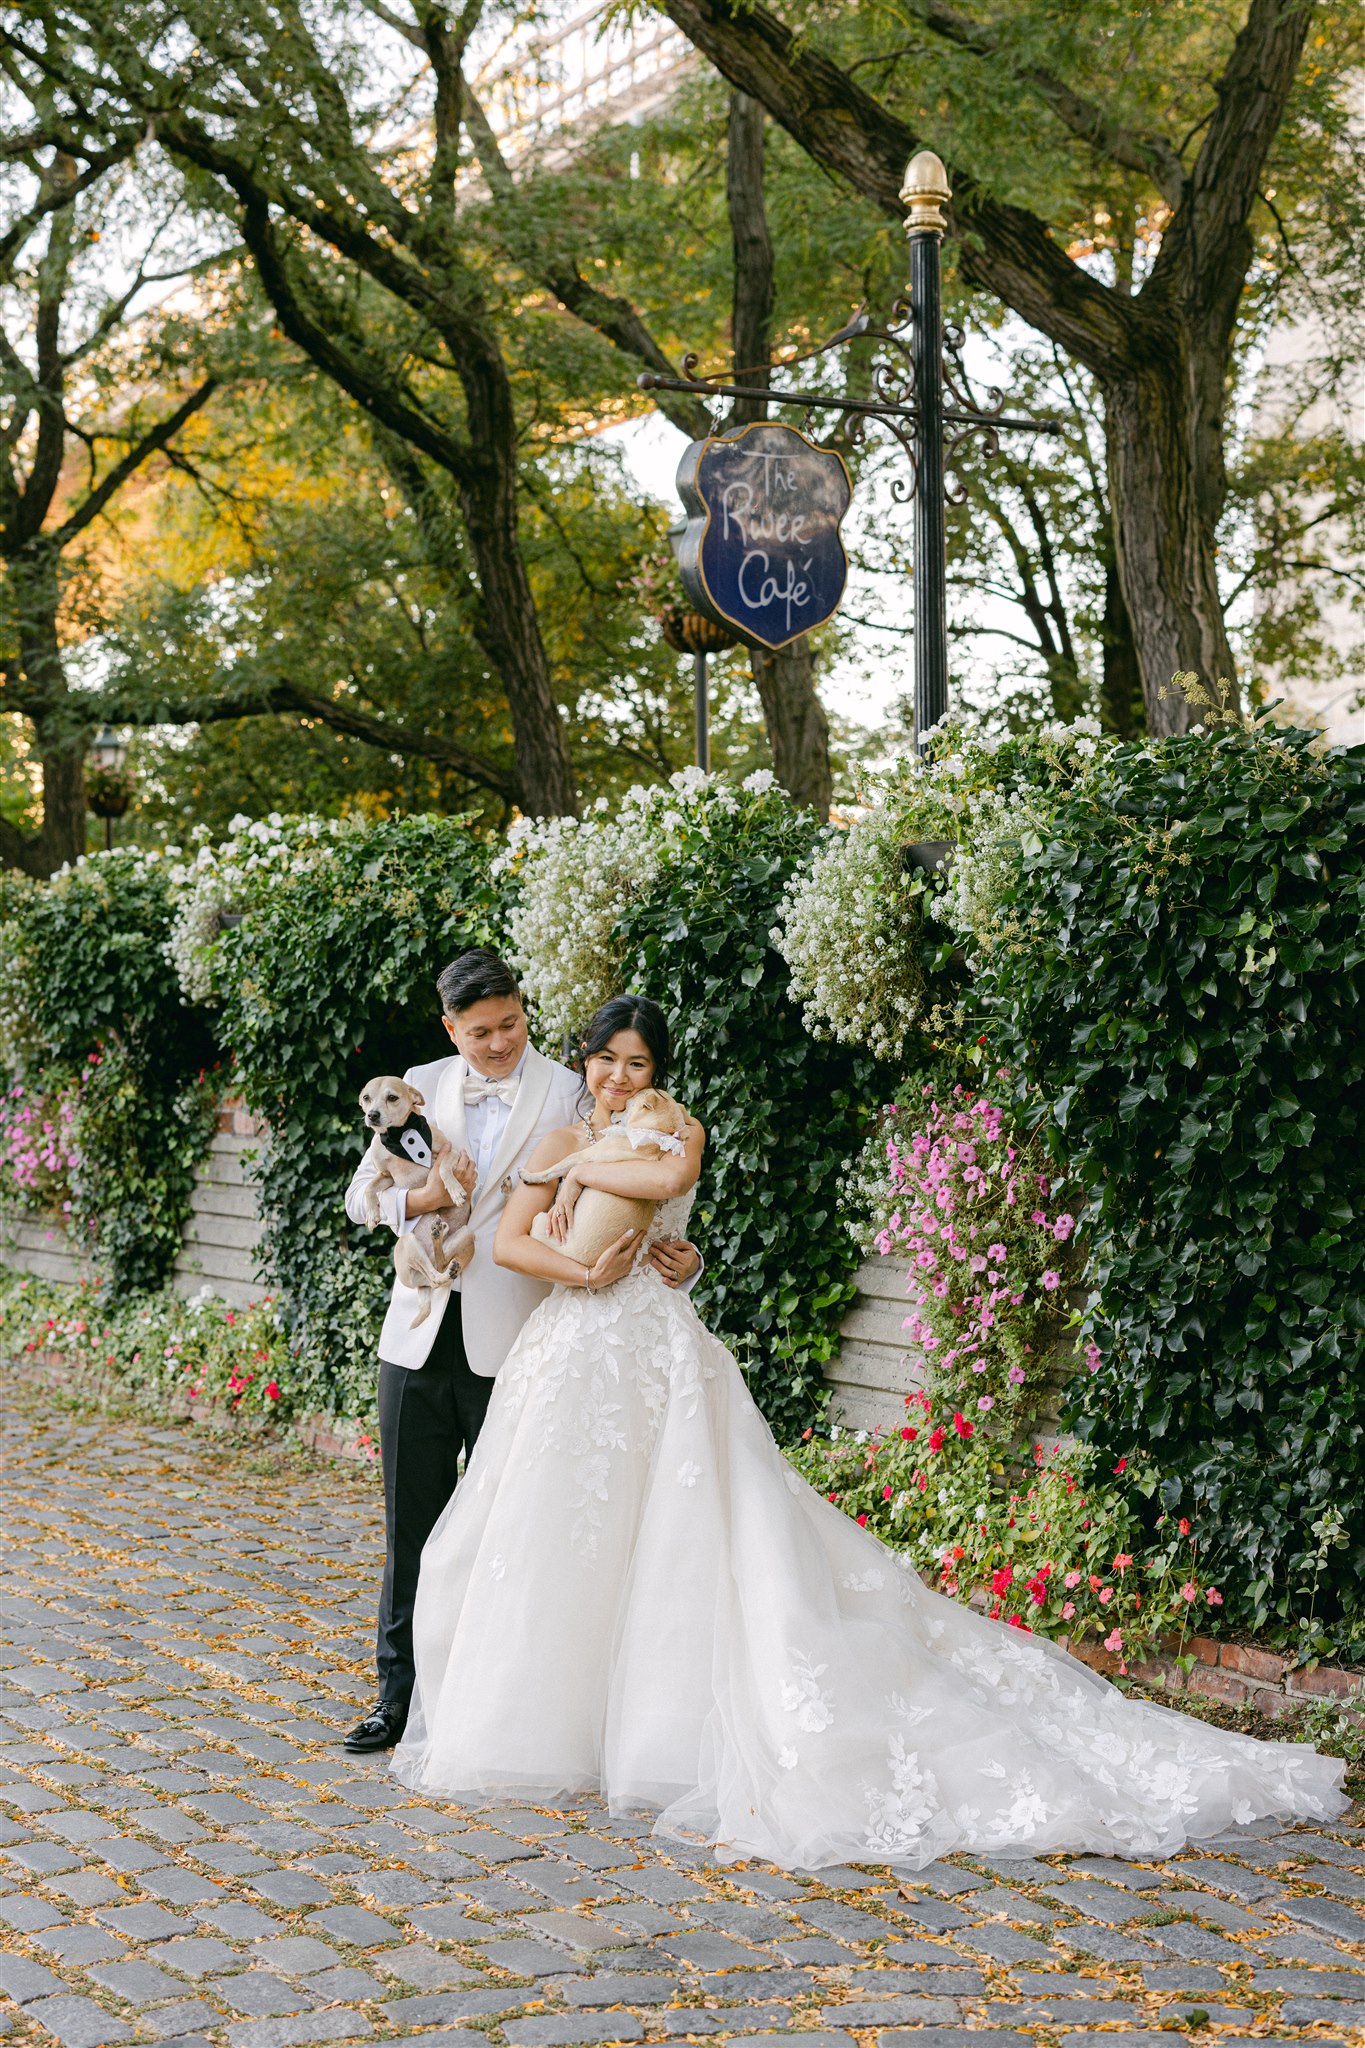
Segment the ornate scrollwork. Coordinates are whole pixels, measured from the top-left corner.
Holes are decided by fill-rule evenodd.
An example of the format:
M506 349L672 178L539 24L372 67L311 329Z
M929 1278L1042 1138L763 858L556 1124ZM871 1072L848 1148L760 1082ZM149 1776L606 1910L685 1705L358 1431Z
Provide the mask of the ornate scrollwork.
M945 440L944 455L944 495L948 502L957 505L965 503L968 496L968 488L958 464L959 453L966 443L977 436L981 437L981 454L988 459L999 453L999 434L996 425L988 418L961 426L957 432Z
M994 419L1003 414L1007 395L998 387L988 387L987 402L983 402L973 389L966 371L963 355L965 336L961 327L951 323L945 325L943 333L943 365L942 374L944 388L961 411L974 414L983 419Z
M905 456L909 474L893 477L890 490L897 503L913 497L919 472L919 414L914 345L915 307L907 294L896 298L884 326L872 323L865 302L835 334L818 343L798 345L774 359L771 368L701 371L699 354L690 351L682 360L680 379L649 371L637 379L640 389L671 389L715 399L747 398L798 410L808 432L817 413L837 413L835 435L854 447L865 445L868 425L872 420L892 433ZM943 329L942 376L945 405L944 490L949 502L962 503L967 496L957 459L967 443L981 435L984 455L998 454L1000 427L1049 432L1061 431L1059 421L1007 417L1005 395L998 387L989 387L982 399L973 388L963 361L965 338L962 328L950 323ZM879 349L870 367L871 396L863 399L811 390L778 388L769 381L771 374L825 357L861 340Z

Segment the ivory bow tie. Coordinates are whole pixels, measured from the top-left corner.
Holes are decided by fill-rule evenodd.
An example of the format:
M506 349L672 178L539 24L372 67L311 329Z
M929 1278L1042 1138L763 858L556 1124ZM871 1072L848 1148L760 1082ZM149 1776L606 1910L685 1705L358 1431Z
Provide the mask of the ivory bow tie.
M501 1082L470 1072L464 1081L463 1098L467 1106L484 1101L490 1097L496 1097L509 1107L515 1103L520 1085L519 1076L513 1076Z

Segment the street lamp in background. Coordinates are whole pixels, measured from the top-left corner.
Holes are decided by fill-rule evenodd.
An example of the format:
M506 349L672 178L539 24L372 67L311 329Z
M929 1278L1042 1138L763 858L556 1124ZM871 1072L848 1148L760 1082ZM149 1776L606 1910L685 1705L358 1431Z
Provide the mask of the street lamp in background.
M114 819L124 816L129 808L132 792L126 772L128 746L109 726L105 724L94 738L89 749L86 782L86 799L90 810L104 821L105 851L112 850L112 825Z

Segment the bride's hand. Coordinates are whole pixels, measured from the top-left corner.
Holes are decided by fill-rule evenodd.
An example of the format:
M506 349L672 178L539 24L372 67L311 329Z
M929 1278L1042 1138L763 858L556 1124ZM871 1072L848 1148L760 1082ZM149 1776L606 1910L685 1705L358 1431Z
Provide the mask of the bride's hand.
M593 1291L613 1284L624 1277L631 1270L635 1251L641 1235L640 1230L630 1230L604 1251L589 1272L586 1284Z
M566 1175L560 1184L555 1200L547 1214L547 1224L550 1240L555 1243L563 1243L567 1238L571 1229L575 1205L581 1190L578 1183Z

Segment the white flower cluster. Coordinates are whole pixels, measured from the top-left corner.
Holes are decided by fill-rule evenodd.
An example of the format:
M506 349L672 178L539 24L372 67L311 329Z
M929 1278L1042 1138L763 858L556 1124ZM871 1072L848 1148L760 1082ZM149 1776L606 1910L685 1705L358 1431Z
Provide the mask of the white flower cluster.
M509 830L507 851L495 864L495 873L511 866L520 874L521 889L509 919L510 960L537 1015L540 1037L553 1049L581 1028L604 1000L618 991L621 950L613 929L629 898L650 885L657 867L658 849L646 827L647 809L628 800L614 821L600 815L606 804L585 819L517 820Z
M223 914L247 911L254 899L285 876L302 874L330 856L332 840L355 827L343 821L316 818L288 819L272 812L266 820L252 820L240 814L230 820L228 839L211 845L209 827L196 827L197 848L192 858L180 862L178 848L166 848L166 857L177 859L169 871L178 902L167 944L167 954L177 974L186 1003L210 1003L218 996L215 967Z
M1016 741L1012 767L993 785L979 781L963 804L959 852L933 905L934 915L984 956L1002 945L1023 947L1029 936L1004 901L1023 861L1042 850L1049 812L1057 799L1084 778L1098 755L1103 734L1097 720L1082 717L1070 725L1054 721ZM977 755L985 750L978 740Z
M792 998L803 1003L803 1022L812 1035L860 1044L886 1060L898 1057L924 1000L924 984L918 961L918 940L926 880L924 869L907 867L904 850L908 836L900 809L881 804L855 817L846 830L818 847L808 865L794 876L781 905L771 941L790 966Z
M823 842L788 887L772 939L790 967L792 995L804 1004L803 1021L810 1033L864 1046L884 1059L898 1058L927 997L919 962L920 923L925 910L983 946L995 942L1001 897L1054 796L1079 780L1098 750L1101 729L1093 718L1013 736L992 734L971 714L951 713L931 732L926 756L901 759L872 792L874 802L834 839ZM953 860L933 871L906 863L906 847L925 839L955 842Z
M623 949L615 927L628 904L648 891L684 824L706 831L710 816L736 814L742 801L731 785L692 766L673 775L668 786L636 786L628 791L613 817L607 798L600 798L586 819L517 820L509 830L507 849L493 864L494 875L512 870L522 884L509 918L509 957L537 1014L539 1037L552 1050L579 1032L602 1003L621 990ZM775 785L771 771L759 770L745 779L743 790L759 798Z

